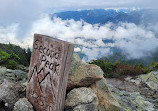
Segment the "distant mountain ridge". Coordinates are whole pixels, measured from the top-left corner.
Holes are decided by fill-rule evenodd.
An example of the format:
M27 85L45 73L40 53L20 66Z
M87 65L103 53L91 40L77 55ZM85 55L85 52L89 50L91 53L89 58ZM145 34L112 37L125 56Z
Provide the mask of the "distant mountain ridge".
M145 13L151 10L147 10L143 9L141 10L137 10L121 9L117 10L111 9L92 9L94 10L89 10L73 11L67 11L63 12L55 13L51 15L52 19L54 18L52 17L58 17L62 19L62 20L66 20L75 19L73 20L78 21L82 19L83 20L88 23L93 24L98 24L96 23L103 24L104 24L108 22L116 23L123 22L127 22L131 23L140 24L143 18L142 18L144 13Z

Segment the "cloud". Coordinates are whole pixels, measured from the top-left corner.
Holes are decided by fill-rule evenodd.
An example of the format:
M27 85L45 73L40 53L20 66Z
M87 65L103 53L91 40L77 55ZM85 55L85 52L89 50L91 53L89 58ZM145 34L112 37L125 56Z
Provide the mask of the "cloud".
M125 53L129 54L129 58L133 57L136 58L142 57L147 52L157 47L158 24L150 25L147 27L142 26L138 26L134 24L128 23L120 23L119 27L114 24L110 23L100 26L98 24L92 25L87 23L83 21L66 20L64 21L58 18L51 19L46 15L48 14L60 11L71 10L85 9L104 8L117 8L115 9L122 8L158 8L158 1L156 0L113 0L82 0L78 1L70 0L26 0L10 0L0 0L0 42L5 43L14 43L18 44L23 47L32 46L33 36L34 33L39 33L49 35L61 39L74 43L84 46L80 50L88 56L87 60L94 59L98 57L104 56L112 53L110 49L112 47L117 47L124 51ZM104 39L113 40L113 43L107 43L105 44L102 40ZM157 14L156 16L152 18L156 18L151 20L157 20ZM114 26L114 30L110 29ZM75 50L79 51L79 47Z
M17 38L17 35L19 27L18 24L11 24L11 25L4 27L0 26L0 42L3 43L10 43L8 42L13 43L15 44L15 43L19 45L23 45L22 44Z
M55 0L57 1L51 0L16 0L16 3L15 0L0 0L0 26L2 27L6 27L13 24L18 24L18 28L19 28L18 32L16 34L16 38L20 41L24 39L23 37L25 37L32 26L33 23L39 19L43 15L61 11L70 10L76 10L81 9L81 10L85 9L104 8L127 8L125 7L132 8L148 8L146 7L153 8L157 8L158 1L156 0L131 0L133 1L125 0L96 0L82 0L78 1L70 0ZM87 27L83 27L86 28L91 28L91 26L87 24ZM101 37L102 35L105 32L99 32ZM85 31L85 32L89 29L83 31ZM92 33L94 32L89 32ZM88 37L88 32L87 35Z
M124 23L120 25L115 31L116 32L114 36L115 44L117 47L121 49L128 54L129 54L129 57L134 58L139 58L145 56L146 54L150 54L150 50L151 51L158 47L158 39L155 35L154 32L151 31L142 26L138 26L134 24L128 23Z
M98 58L98 57L102 57L107 55L112 54L111 48L116 47L122 50L125 54L130 55L127 57L132 58L140 58L148 54L156 48L158 47L158 39L153 30L156 26L150 27L146 27L142 25L138 26L132 23L121 23L118 25L116 25L112 23L108 23L101 26L97 24L93 25L85 22L81 20L82 21L66 20L62 20L59 18L54 18L52 21L49 16L46 16L34 22L31 27L27 34L23 40L23 46L27 47L28 46L32 46L33 38L34 33L39 33L47 35L67 41L68 41L79 45L83 47L78 47L74 50L76 51L80 51L86 55L87 55L87 58L84 58L85 61ZM7 40L16 40L16 34L16 33L18 29L18 25L14 25L6 28L4 32L9 32L11 33L7 35L13 35L13 39L11 39ZM114 41L109 43L104 43L103 40L109 40ZM15 29L17 28L17 30L10 30L13 29L11 27ZM20 43L17 39L18 42L15 43ZM113 29L110 28L113 27Z
M81 50L78 46L77 48L74 48L74 52L81 52Z
M110 48L106 47L102 48L98 47L90 48L83 47L82 52L83 53L87 56L83 58L83 61L88 61L93 60L97 58L104 57L110 54L112 54L112 51L111 53Z

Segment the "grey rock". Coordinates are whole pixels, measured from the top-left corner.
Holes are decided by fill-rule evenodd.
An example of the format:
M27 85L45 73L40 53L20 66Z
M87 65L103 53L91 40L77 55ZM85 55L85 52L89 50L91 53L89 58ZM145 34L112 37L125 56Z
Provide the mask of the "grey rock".
M107 79L107 83L110 84L118 89L122 91L124 90L125 91L130 92L131 95L128 96L132 96L132 93L139 92L139 95L147 99L145 100L148 101L152 104L153 104L156 109L158 109L158 102L154 101L158 99L158 88L156 91L156 85L155 88L151 87L148 83L150 83L150 84L154 82L155 84L157 80L156 78L157 74L157 72L150 72L152 73L140 75L136 77L131 77L125 78L125 81L121 81L120 79ZM129 93L125 93L123 94L128 94ZM121 95L122 94L118 95L121 96ZM124 96L126 95L122 95Z
M100 81L98 81L90 86L97 96L98 98L99 103L98 108L99 111L106 111L104 110L109 111L120 111L121 108L117 100L113 95L107 86L106 79L105 78L101 79Z
M7 68L0 66L0 75L2 75L6 73L7 72Z
M97 105L93 103L88 103L90 104L79 105L74 108L73 111L99 111L97 109Z
M65 106L65 111L97 111L98 101L97 97L93 91L92 89L84 87L80 87L82 88L75 88L68 93L67 96Z
M90 85L103 78L103 72L100 67L99 67L96 65L92 64L88 64L82 61L81 60L79 56L75 54L74 53L73 58L70 69L69 74L67 88L68 90L79 87L86 87Z
M147 99L142 96L141 96L139 92L132 92L124 91L120 90L109 84L108 85L108 86L111 90L114 95L118 101L122 108L122 110L120 111L158 111L157 108L156 110L154 104L152 104L152 103L147 100L149 99Z
M3 111L4 108L4 111L7 111L13 109L13 107L16 101L20 100L18 99L25 96L25 91L26 87L25 87L20 84L18 84L14 82L7 80L1 80L0 89L0 104L1 108L0 106L0 111Z
M29 67L27 67L23 65L18 65L19 69L23 71L28 73L29 71Z
M153 71L147 74L141 75L138 77L143 80L141 81L143 82L150 88L154 90L158 90L158 72L157 71Z
M14 70L8 69L4 67L0 66L0 79L3 80L1 79L6 79L11 80L17 82L22 82L22 83L27 81L27 73L23 71L19 70Z
M129 77L124 79L126 80L125 81L119 80L121 79L111 78L106 78L107 83L112 85L119 89L131 92L139 92L140 90L139 85L135 84L135 81L134 83L130 80L133 78Z
M14 110L12 111L34 111L32 104L25 98L22 98L20 99L16 102L14 106Z

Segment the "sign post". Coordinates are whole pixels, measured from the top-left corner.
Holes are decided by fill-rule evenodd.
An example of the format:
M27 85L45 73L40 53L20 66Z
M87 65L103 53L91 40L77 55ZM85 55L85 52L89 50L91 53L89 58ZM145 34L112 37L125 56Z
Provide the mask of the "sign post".
M27 98L32 104L37 111L62 111L64 110L64 106L66 90L67 84L68 74L72 56L73 55L74 45L70 43L47 36L38 34L35 34L34 37L33 50L30 65L28 77L28 82L26 92L26 96Z

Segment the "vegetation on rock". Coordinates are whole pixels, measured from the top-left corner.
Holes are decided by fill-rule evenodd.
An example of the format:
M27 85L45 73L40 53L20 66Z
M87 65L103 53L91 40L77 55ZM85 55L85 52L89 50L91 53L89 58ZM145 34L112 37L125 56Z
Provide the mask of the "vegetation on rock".
M6 68L13 69L17 69L18 67L18 63L20 59L17 55L12 53L13 54L8 54L8 53L0 50L0 64L1 66L5 66Z
M127 64L127 62L124 62L117 60L114 62L108 62L110 61L103 59L105 58L99 58L101 59L91 61L90 64L95 64L99 66L104 72L104 75L105 77L109 77L116 78L128 75L132 76L136 76L142 74L150 72L153 70L158 69L158 63L153 62L152 65L148 66L149 67L144 67L144 65L142 64L137 63L133 66L134 65Z
M20 68L18 66L18 64L21 64L25 66L29 66L31 56L31 52L30 48L26 49L24 49L19 46L11 44L4 44L0 43L0 65L10 69L16 69Z
M11 54L18 57L19 59L18 63L24 65L25 66L29 66L30 63L31 51L29 47L26 49L22 48L19 46L12 44L8 43L10 44L4 44L0 43L0 50L9 54Z

